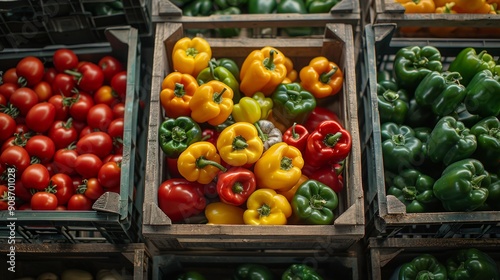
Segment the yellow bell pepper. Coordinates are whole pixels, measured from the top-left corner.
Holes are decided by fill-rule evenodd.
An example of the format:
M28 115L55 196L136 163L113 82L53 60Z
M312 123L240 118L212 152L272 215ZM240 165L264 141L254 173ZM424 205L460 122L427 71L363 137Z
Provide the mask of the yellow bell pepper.
M277 190L277 194L278 193L286 197L290 204L297 190L303 182L307 181L309 179L306 175L302 174L300 178L297 182L292 188L283 190Z
M484 0L454 0L455 4L455 10L459 13L476 13L480 12L482 8L487 14L489 12L486 8L485 4L489 4Z
M261 119L261 107L258 101L254 98L245 96L245 97L241 98L239 102L233 106L232 114L233 118L236 122L245 122L254 123Z
M266 96L270 96L278 85L286 78L287 73L287 69L285 65L285 56L278 49L267 46L261 49L252 51L245 59L240 70L240 91L246 95L251 97L255 93L261 91Z
M273 145L263 153L260 159L255 163L254 170L258 188L278 189L284 191L288 190L294 186L300 178L302 174L301 170L305 164L301 153L299 149L284 142L280 142Z
M200 141L189 145L187 149L182 152L179 156L177 163L178 170L181 176L187 180L193 182L195 181L201 184L208 184L214 179L220 170L225 171L227 169L220 164L221 160L216 148L212 143L205 141Z
M298 76L298 74L297 70L294 69L294 65L292 60L288 57L285 57L285 65L287 70L287 74L285 79L284 79L282 83L291 83L297 80Z
M223 130L218 137L216 145L222 159L231 166L241 166L255 163L261 156L264 150L264 146L256 128L252 123L244 122L236 122Z
M198 87L190 101L189 106L191 110L191 118L199 123L207 122L214 126L221 124L228 118L232 111L233 107L233 92L231 88L222 82L216 80L212 80Z
M185 74L189 74L196 78L200 71L207 67L210 60L212 56L211 48L209 44L204 38L200 37L194 37L193 39L185 37L176 42L173 49L172 54L173 67L175 71L178 71Z
M208 221L207 225L228 224L244 224L243 216L245 210L239 207L221 202L214 202L207 205L205 209L205 215Z
M400 3L405 9L405 13L434 13L436 6L434 2L434 0L396 0L396 2Z
M314 98L323 98L337 94L341 90L343 83L343 73L336 63L329 61L325 56L320 56L312 59L307 66L303 67L300 71L300 85L306 90L313 94Z
M176 118L182 116L190 116L191 110L189 107L189 103L197 88L198 88L198 84L195 78L188 74L183 74L179 72L172 72L165 77L162 83L162 90L160 93L160 101L166 115L171 118Z
M277 194L275 190L269 189L258 189L251 194L247 201L247 210L244 211L243 218L245 224L252 225L285 225L287 222L287 218L291 216L292 212L291 206L287 199L283 195Z

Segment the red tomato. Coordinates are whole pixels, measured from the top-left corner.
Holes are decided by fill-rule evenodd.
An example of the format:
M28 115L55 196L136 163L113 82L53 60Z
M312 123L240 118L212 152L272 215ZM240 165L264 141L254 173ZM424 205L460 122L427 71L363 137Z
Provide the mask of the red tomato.
M31 158L35 157L40 160L41 163L46 163L52 160L56 150L54 141L50 137L43 135L36 135L30 138L29 138L26 144L25 148Z
M73 123L71 119L65 121L60 120L54 122L49 130L47 135L54 141L56 149L60 149L68 147L72 143L77 141L78 137L78 132L74 126L72 125Z
M53 159L53 162L56 172L61 173L63 173L71 176L76 174L75 165L76 160L78 156L78 153L73 149L60 149L55 152Z
M3 210L7 210L8 208L8 187L5 185L0 185L0 211Z
M72 120L72 125L76 130L78 134L80 134L82 130L86 127L87 127L86 121L82 121Z
M118 97L111 87L107 85L104 85L98 89L94 94L93 96L95 104L105 104L111 107L112 106L118 102Z
M28 86L32 87L41 81L44 75L45 70L44 66L42 62L39 58L31 56L27 56L19 61L16 67L16 73L19 78L18 82L22 86Z
M110 82L114 75L123 70L123 65L119 60L112 56L104 56L99 60L98 64L101 68L106 82Z
M67 99L61 95L57 94L49 98L48 102L54 105L55 111L55 120L65 120L68 118L69 114L69 106L66 105L68 99Z
M88 126L86 126L80 131L78 139L82 138L87 135L93 132L99 131L100 130L96 130L87 125Z
M67 210L92 210L92 206L93 202L89 198L82 194L74 194L70 199L67 204Z
M118 138L123 138L124 130L124 119L122 118L115 118L110 124L108 128L107 132L113 139Z
M76 145L77 147L77 151L80 155L83 154L89 153L97 155L100 158L104 158L112 152L113 146L113 142L111 137L107 133L103 132L92 132L79 139Z
M91 62L84 62L79 65L77 70L79 74L77 77L77 84L79 89L86 92L92 92L98 89L102 86L104 81L104 77L102 69L98 65Z
M52 85L53 81L54 81L55 77L58 73L56 69L52 67L48 68L46 68L45 73L43 79L43 81L45 81Z
M31 209L34 210L54 210L57 208L58 204L58 200L55 194L50 192L40 191L42 192L37 192L32 196L31 201Z
M30 164L30 157L27 151L23 147L17 146L9 147L2 152L0 156L0 165L5 169L6 166L15 167L17 170L17 174L21 174Z
M51 84L53 94L59 94L65 96L70 96L76 91L74 78L70 75L65 73L58 73Z
M4 95L0 94L0 107L3 106L7 106L8 101L7 100L7 99Z
M104 190L99 182L96 178L88 178L90 179L86 179L82 180L82 185L79 186L77 192L83 194L87 197L92 200L97 200L104 192Z
M122 154L109 154L103 161L103 163L111 162L122 163L120 162L124 159L123 158Z
M87 117L87 123L91 128L100 130L101 131L107 131L108 127L113 119L113 114L112 110L108 105L104 104L98 104L93 106L92 106L89 111Z
M57 173L55 169L55 167L53 163L54 162L46 162L48 163L43 163L43 164L47 169L49 173L50 178L51 177Z
M39 133L43 133L49 130L56 117L56 109L54 105L48 102L44 102L34 105L28 112L25 120L27 126L32 130Z
M74 191L72 178L69 175L61 173L56 173L51 177L50 182L51 180L51 185L55 186L55 191L56 189L55 195L57 196L59 205L66 205L70 198L75 192Z
M22 134L30 132L29 128L24 124L20 123L17 123L16 128L16 129L15 133Z
M0 95L4 96L7 101L9 101L12 94L20 87L16 84L12 83L5 83L1 85L0 86Z
M125 71L121 71L113 76L113 77L110 84L113 89L123 101L126 97L127 81L127 72Z
M111 189L118 188L120 185L121 170L120 163L109 161L111 162L104 163L100 169L97 177L100 183L103 187Z
M16 90L11 96L9 100L9 101L14 107L18 108L21 116L26 116L26 115L30 109L38 103L38 96L32 89L25 87L21 87Z
M0 141L3 141L9 138L15 133L16 127L16 123L14 119L9 115L0 112Z
M68 208L64 205L58 205L55 210L58 211L66 211L67 209Z
M103 164L101 159L97 156L93 154L80 154L77 158L75 162L75 168L76 172L84 178L88 178L97 177L99 170Z
M17 180L15 184L15 191L16 199L19 199L24 202L28 202L30 201L33 194L31 193L29 189L25 188L21 181L22 180Z
M69 110L69 114L76 120L81 121L86 121L88 113L91 107L94 106L94 102L92 96L86 93L80 92L80 93L75 95L76 100L71 106Z
M9 147L14 146L20 146L24 147L26 144L27 138L25 137L25 133L21 132L16 132L16 134L15 134L3 142L3 143L0 149L0 152L2 152ZM30 136L29 134L26 135Z
M17 71L15 67L14 67L7 69L3 74L1 78L3 84L8 83L18 84L18 78Z
M39 102L43 101L47 101L52 95L52 89L51 85L47 82L45 81L41 81L41 82L34 86L34 88L33 88L38 97Z
M125 112L125 104L123 102L119 102L121 103L118 103L112 107L114 118L124 118Z
M77 55L71 50L63 48L56 50L53 55L53 62L54 66L57 71L62 72L66 70L76 69L78 65L79 61Z
M21 176L21 180L25 188L32 189L41 190L45 190L49 185L50 180L50 176L49 172L45 166L41 164L36 163L29 166L24 170Z
M21 205L15 210L32 210L30 203L25 203Z

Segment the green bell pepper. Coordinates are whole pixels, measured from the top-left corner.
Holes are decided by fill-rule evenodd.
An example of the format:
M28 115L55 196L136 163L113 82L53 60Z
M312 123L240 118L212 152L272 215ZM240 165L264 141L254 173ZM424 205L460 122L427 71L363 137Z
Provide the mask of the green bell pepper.
M304 264L293 264L287 268L282 275L281 279L284 280L323 280L323 277L322 277L318 274L316 270L311 267Z
M409 107L408 100L408 93L404 90L398 88L395 82L386 80L377 83L377 89L378 109L380 117L380 120L382 123L387 122L393 122L399 124L403 124L406 118Z
M497 174L491 174L490 172L490 177L491 181L490 185L488 188L488 196L485 207L480 209L483 210L490 210L499 211L500 209L500 176Z
M485 203L489 193L488 188L491 183L491 179L489 173L484 168L479 160L468 158L453 163L444 169L440 178L437 179L433 187L434 194L441 202L444 208L448 211L472 211L482 207Z
M238 265L233 276L232 280L271 280L275 279L273 272L267 267L263 265L259 264L242 264Z
M407 213L422 213L435 211L439 203L433 192L433 187L435 180L431 177L422 173L415 169L407 169L402 171L395 177L390 180L387 186L387 195L392 195L396 197L405 204Z
M175 279L178 280L205 280L206 278L201 274L195 271L189 271L180 275Z
M451 63L447 71L459 72L463 78L461 82L463 85L467 86L474 76L479 72L483 70L489 70L493 71L496 64L492 56L493 55L488 54L486 50L484 50L477 54L475 49L471 47L462 50Z
M261 111L261 120L266 120L268 117L274 105L272 99L268 97L267 97L261 92L257 92L252 95L253 100L254 99L259 103Z
M475 158L481 161L485 167L493 170L499 167L500 163L500 120L495 116L485 118L479 122L471 128L470 132L476 136L477 144L477 148L473 156Z
M461 121L467 127L471 127L473 126L483 118L477 114L471 114L467 109L464 103L462 101L457 107L454 112L450 114L452 116L459 121Z
M221 132L222 131L229 126L235 123L234 116L233 118L232 113L223 123L218 125L214 126L214 128L217 132Z
M411 98L409 101L409 108L407 113L407 117L404 124L405 124L411 127L429 126L433 126L435 122L435 116L432 111L428 107L422 106L418 104L415 98Z
M304 90L299 83L293 82L295 83L281 84L276 88L271 97L274 105L273 110L273 116L281 123L288 127L292 126L294 122L299 123L304 123L305 121L316 106L316 98L308 91Z
M489 70L484 70L477 73L466 88L466 94L464 102L468 111L473 114L477 114L483 117L494 116L500 115L500 75L495 75Z
M230 87L233 91L233 100L236 104L241 98L241 94L239 90L239 83L233 75L230 70L222 66L218 66L214 58L209 61L209 66L201 71L198 75L196 79L199 85L201 85L213 80L219 81L225 84Z
M468 248L466 249L462 249L452 255L446 262L447 273L450 280L500 280L500 273L496 262L486 253L475 248Z
M475 135L470 133L470 129L466 128L464 124L450 116L445 116L440 119L433 129L429 137L427 144L427 154L432 162L442 162L446 165L450 165L454 162L467 158L473 154L477 147L477 143Z
M421 47L417 46L409 46L399 49L394 58L394 71L395 79L400 87L408 90L412 92L425 77L429 73L433 71L442 71L441 54L439 50L432 46L425 46Z
M427 75L419 84L415 90L415 98L418 104L422 106L431 107L435 115L442 116L448 115L454 111L463 100L466 94L465 87L460 84L461 77L459 72L443 72L433 71Z
M269 14L273 13L276 9L278 4L277 0L248 0L248 12L251 14Z
M390 122L381 124L381 130L382 150L384 163L384 167L389 170L397 173L407 168L411 168L415 163L419 162L423 159L422 146L422 142L416 137L412 128L405 125L400 125Z
M218 8L223 10L228 8L231 7L242 7L246 5L248 1L249 0L215 0L214 2Z
M239 67L236 62L232 59L228 58L218 58L220 59L216 59L215 62L216 67L222 66L230 71L238 82L239 82L240 73L239 68Z
M327 185L315 180L309 179L301 184L293 197L291 204L294 217L297 222L303 224L324 225L328 225L332 223L334 219L334 215L333 211L338 207L339 202L337 194Z
M186 6L182 8L183 14L183 16L208 16L213 13L214 9L213 4L211 0L193 0L195 1L191 2Z
M235 27L231 28L217 28L216 31L220 36L220 37L227 38L239 36L241 29L242 28L238 28ZM241 10L237 7L232 6L226 8L222 10L218 10L213 13L215 15L237 15L241 14Z
M176 158L190 145L201 140L202 136L202 131L198 123L189 117L185 116L182 116L177 118L170 118L163 121L159 128L159 143L161 148L168 158Z
M422 280L426 279L441 280L448 280L446 266L443 264L432 255L424 253L415 257L410 261L402 264L398 271L397 277L393 277L394 279L403 280Z
M307 10L306 6L303 0L280 0L277 6L277 13L291 13L306 14ZM292 27L288 28L284 28L285 32L290 36L307 36L313 34L313 29L310 27Z
M306 0L305 4L307 9L308 13L330 13L331 9L337 4L341 1L339 0Z

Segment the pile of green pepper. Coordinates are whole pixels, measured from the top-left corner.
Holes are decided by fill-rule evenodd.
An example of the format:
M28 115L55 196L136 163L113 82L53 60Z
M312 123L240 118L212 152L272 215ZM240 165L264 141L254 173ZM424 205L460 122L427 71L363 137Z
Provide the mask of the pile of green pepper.
M392 72L380 70L377 77L377 95L385 173L387 194L395 196L405 204L408 214L417 212L495 210L500 203L500 191L498 179L500 162L500 64L486 51L478 51L473 48L462 49L449 65L444 65L440 50L432 46L409 46L401 48L395 55Z

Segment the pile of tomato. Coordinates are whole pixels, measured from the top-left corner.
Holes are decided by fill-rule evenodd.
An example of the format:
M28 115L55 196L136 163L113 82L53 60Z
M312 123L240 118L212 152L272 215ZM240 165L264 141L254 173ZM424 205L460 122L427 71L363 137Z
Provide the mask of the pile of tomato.
M110 55L103 55L95 61L83 61L73 50L62 48L55 51L52 57L39 58L32 56L27 56L19 60L15 66L7 69L1 69L0 92L0 210L8 209L9 201L15 200L15 210L91 210L93 202L106 192L120 192L120 180L123 143L123 136L127 72L125 63Z

